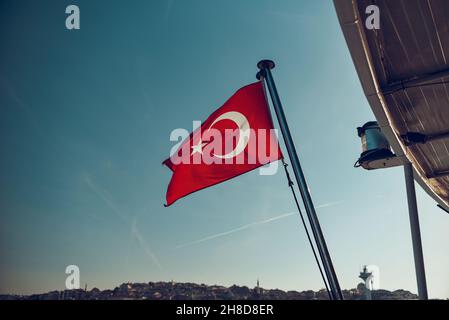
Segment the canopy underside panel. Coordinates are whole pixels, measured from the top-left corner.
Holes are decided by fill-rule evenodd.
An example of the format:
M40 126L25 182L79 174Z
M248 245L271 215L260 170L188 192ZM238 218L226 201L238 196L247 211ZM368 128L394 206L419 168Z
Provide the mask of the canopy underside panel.
M381 127L387 136L395 152L400 155L405 154L412 163L416 173L416 179L435 200L448 209L449 207L449 0L409 0L405 1L371 0L334 0L335 5L342 29L366 96ZM371 30L366 28L365 21L370 14L365 13L367 6L375 4L380 10L380 30ZM410 144L406 143L402 136L410 132L423 134L428 137L439 135L440 139L429 140L424 143Z

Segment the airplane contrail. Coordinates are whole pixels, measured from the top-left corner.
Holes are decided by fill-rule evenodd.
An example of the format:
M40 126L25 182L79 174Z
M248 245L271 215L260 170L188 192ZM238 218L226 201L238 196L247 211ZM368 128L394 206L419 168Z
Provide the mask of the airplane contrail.
M138 219L134 218L131 228L131 235L135 237L138 240L139 244L144 251L147 256L150 257L160 270L164 269L163 268L157 256L155 255L150 246L144 238L140 232L140 231L137 226L137 220Z
M261 221L255 222L238 227L231 230L212 235L204 238L183 244L179 245L176 247L177 249L196 244L213 239L227 235L250 228L254 226L268 223L277 220L296 214L296 212L289 212L291 213L287 213Z
M112 197L109 193L94 182L94 181L88 173L84 173L84 179L89 188L111 209L117 216L118 217L125 222L128 222L129 219L119 210L117 206L112 199Z
M119 208L115 203L112 196L104 189L100 186L95 183L91 176L87 173L85 173L84 178L85 181L88 186L116 215L119 218L126 224L130 224L131 230L131 234L138 242L140 246L146 255L151 258L155 265L162 271L163 268L157 256L152 250L150 246L141 233L137 226L137 220L135 217L131 222L127 215L123 214Z
M299 213L296 211L282 214L274 217L259 221L251 223L226 231L212 235L196 240L176 246L175 248L178 249L193 245L221 237L241 231L251 228L255 226L264 224L289 217ZM332 202L316 206L316 208L323 208L332 206L337 205L344 201L335 201L337 202Z
M331 202L316 206L316 209L328 207L334 206L340 204L344 202L345 201L341 200L339 201Z

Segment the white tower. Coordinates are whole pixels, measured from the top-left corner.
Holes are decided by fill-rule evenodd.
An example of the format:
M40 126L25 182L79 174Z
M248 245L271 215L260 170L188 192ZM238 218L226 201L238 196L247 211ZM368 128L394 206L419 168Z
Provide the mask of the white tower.
M380 271L378 266L374 265L363 265L361 269L360 275L359 277L363 279L365 282L365 287L370 290L378 290L380 287Z

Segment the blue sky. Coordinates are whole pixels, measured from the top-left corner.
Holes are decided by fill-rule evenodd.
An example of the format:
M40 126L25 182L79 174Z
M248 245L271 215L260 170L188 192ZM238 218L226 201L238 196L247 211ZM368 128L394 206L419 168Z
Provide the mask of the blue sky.
M127 4L121 1L9 1L0 3L0 130L0 293L32 293L64 288L66 265L77 264L81 271L81 282L89 287L112 288L126 281L186 281L213 284L254 286L258 278L262 287L297 290L318 289L323 287L298 216L287 214L296 210L282 171L274 176L261 176L255 171L184 198L169 208L162 207L171 172L161 164L174 144L168 138L174 128L191 129L193 120L203 120L240 87L255 81L256 63L263 58L274 59L278 65L273 72L342 288L353 288L359 283L358 272L362 263L379 265L381 287L388 289L404 288L416 292L413 260L402 168L368 172L352 167L362 148L354 128L374 118L364 96L338 23L332 1L137 1ZM449 241L449 217L417 186L429 291L431 297L449 298L449 260L446 245ZM78 4L81 11L81 30L65 30L65 6Z

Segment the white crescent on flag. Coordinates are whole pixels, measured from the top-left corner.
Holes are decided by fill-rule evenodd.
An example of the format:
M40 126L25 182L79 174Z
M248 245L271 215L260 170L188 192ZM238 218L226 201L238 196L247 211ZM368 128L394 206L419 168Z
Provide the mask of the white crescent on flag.
M223 114L218 117L211 125L209 129L218 122L222 120L230 120L234 122L238 126L239 130L239 139L234 150L224 155L212 154L216 157L223 159L227 159L235 157L243 151L246 147L248 143L250 134L250 128L249 123L246 117L241 113L235 111L231 111Z
M235 157L241 153L246 147L248 143L250 135L250 126L248 121L246 117L242 113L235 111L232 111L224 113L215 119L208 129L209 131L217 122L224 120L228 120L232 121L237 125L239 132L239 139L234 150L224 155L220 155L213 153L213 156L223 159L229 159ZM197 152L202 153L202 148L208 143L204 143L201 138L199 143L192 147L192 154Z

